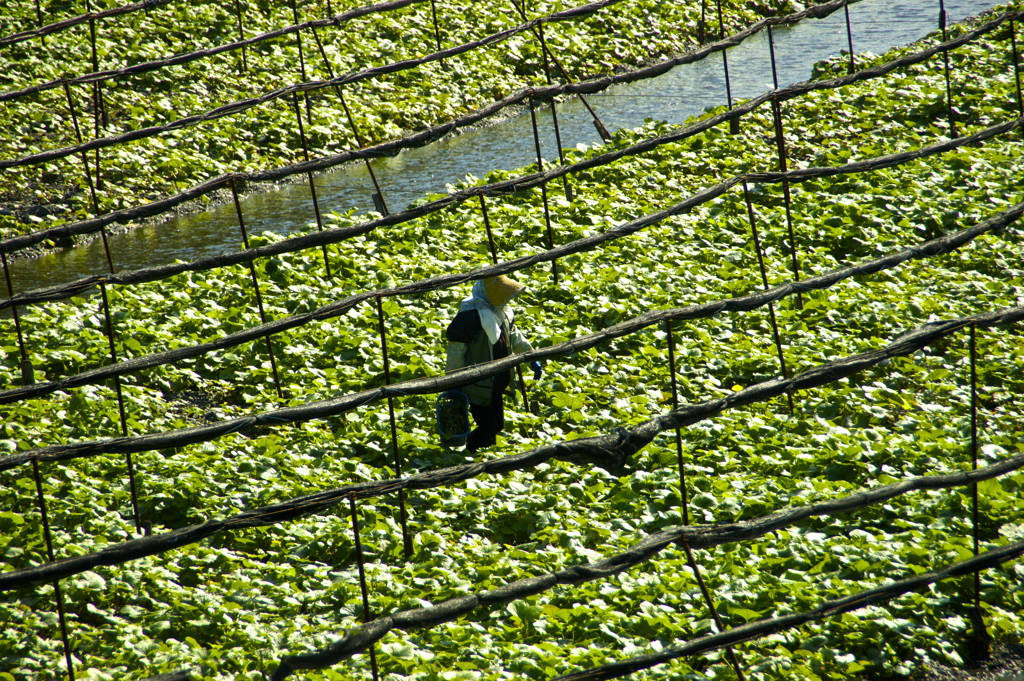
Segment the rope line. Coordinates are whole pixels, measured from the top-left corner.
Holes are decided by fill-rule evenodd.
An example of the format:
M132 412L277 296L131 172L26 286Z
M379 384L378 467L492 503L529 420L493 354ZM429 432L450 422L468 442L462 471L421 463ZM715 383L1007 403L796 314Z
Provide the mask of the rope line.
M756 519L721 525L676 527L650 534L626 551L593 563L573 566L537 577L522 579L491 590L450 599L430 607L398 612L349 629L343 637L319 651L285 658L270 679L280 681L296 670L320 669L337 663L362 651L394 629L410 630L430 627L462 617L480 606L494 607L544 592L560 585L576 585L616 575L649 560L671 545L682 543L694 548L705 548L754 539L812 516L837 514L883 502L911 491L933 490L967 485L976 471L913 478L821 503L789 509ZM990 472L996 467L1008 472L1024 466L1024 455L1019 455L983 470ZM1024 541L996 550L996 556L1008 550L1010 558L1024 553ZM981 556L962 562L973 568ZM742 636L729 644L748 640ZM991 552L982 555L991 558ZM731 631L743 631L742 627Z
M481 195L499 196L534 187L548 181L560 168L544 174L536 173L479 187L472 187L448 194L442 198L420 206L346 228L337 228L290 238L256 248L200 259L187 263L178 263L111 274L89 276L61 286L27 291L8 298L0 299L0 309L68 299L78 296L99 285L101 278L109 283L124 285L147 283L190 271L201 271L251 262L259 258L286 254L337 243L372 232L378 228L405 223ZM800 169L785 172L759 172L740 175L726 181L734 185L745 181L771 183L785 181L800 181L837 175L883 169L986 140L1024 125L1024 120L1020 118L989 127L971 135L928 145L915 151L903 152L838 166ZM576 173L586 162L586 169L618 160L623 157L622 152L640 153L630 151L641 145L634 146L598 157L615 157L599 164L592 164L588 161L561 167ZM434 290L429 287L433 279L409 285L418 287L416 291ZM702 131L711 126L702 123L691 127ZM225 176L225 183L229 183L232 176Z
M126 76L145 73L166 67L180 65L226 52L245 48L264 41L292 34L304 29L331 26L339 26L345 22L371 14L391 11L427 0L390 0L386 2L356 8L327 19L307 21L271 31L243 40L211 48L191 52L121 68L95 72L71 78L59 79L17 90L0 92L0 101L8 101L68 85L101 82Z
M279 319L224 336L214 341L134 358L90 370L56 381L40 382L0 391L0 405L103 381L137 371L168 364L246 343L310 323L339 316L367 300L436 291L499 274L508 274L571 254L594 250L607 242L629 236L672 216L680 214L720 196L733 187L748 182L806 181L843 174L864 172L891 167L982 141L1024 125L1024 118L990 127L973 135L937 143L920 149L864 160L841 166L800 169L794 171L749 173L728 179L664 210L644 216L606 231L552 249L471 272L449 274L396 287L356 294L309 312ZM856 274L868 274L897 265L908 259L930 257L951 251L983 233L1002 228L1014 221L1024 212L1023 202L977 225L850 268L789 284L786 292L770 299L774 301L790 293L827 287L854 274L840 274L849 270ZM115 275L94 276L61 288L76 295L89 288L86 283L135 283L163 278L154 274L192 270L191 264L179 264ZM282 253L283 241L227 256L221 256L196 262L217 261L219 265L252 262L257 258ZM320 244L332 243L359 233L363 225L347 229L310 233L309 238L316 237ZM12 301L18 307L38 301L21 294ZM12 303L0 299L0 310ZM820 284L821 277L829 277L829 283ZM460 191L471 195L473 190Z
M778 633L815 621L853 611L863 607L884 602L942 580L967 575L1005 563L1024 554L1024 540L1003 546L939 569L839 598L826 601L813 610L774 618L754 621L728 630L696 639L682 646L558 677L551 681L601 681L618 678L680 658L699 654Z
M75 223L0 240L0 252L12 253L50 239L58 239L98 232L104 226L153 216L226 186L232 181L259 182L275 182L296 174L321 171L356 160L395 155L404 149L425 146L444 137L457 129L471 125L525 100L531 95L545 100L566 94L591 93L616 85L661 75L676 65L698 61L714 51L742 42L754 28L769 20L762 20L747 30L696 52L637 70L576 83L523 89L465 116L417 133L360 150L347 151L310 161L258 172L226 174L194 186L178 194L130 209L124 209ZM633 145L566 166L554 167L542 174L535 173L454 194L438 202L433 202L412 211L391 214L374 226L397 224L445 208L453 201L461 202L481 192L492 197L534 187L569 174L607 164L628 156L641 154L665 144L677 142L752 112L773 98L783 101L794 98L813 90L836 89L859 81L883 76L899 68L929 60L941 48L952 49L994 30L1002 23L1024 17L1023 12L1007 13L952 41L847 76L826 80L799 83L761 95L727 111L696 123ZM834 11L844 0L804 11L809 17L812 10ZM779 18L780 24L795 15ZM0 299L0 309L9 304Z
M463 386L512 368L521 363L582 351L610 339L620 337L666 320L693 319L712 316L723 311L749 311L794 291L792 282L768 290L729 300L668 310L650 311L594 334L573 339L541 349L466 368L449 375L416 379L324 400L176 431L41 447L0 457L0 471L12 468L30 461L61 461L110 453L131 453L176 447L208 441L247 427L299 422L334 416L387 397L432 394ZM790 379L769 381L747 389L721 401L722 405L744 404L781 395L788 391L814 387L834 380L810 370ZM622 449L621 444L611 449L588 450L594 461L612 469L619 467L639 447ZM1018 320L1024 312L1024 307L965 319L982 326L1007 323ZM802 284L811 289L827 287L831 277L845 278L860 273L855 266L803 280ZM645 445L661 430L681 427L690 423L686 419L666 425L651 425L655 429L641 446ZM835 362L826 365L836 372L845 371L846 364ZM888 257L901 262L909 257L901 252ZM872 360L872 352L862 356L869 365L882 360ZM687 414L696 407L690 406L672 413ZM939 325L926 325L925 329L938 329ZM767 397L750 398L763 392ZM1017 216L1024 208L1024 204L1019 204ZM573 450L576 445L559 445ZM780 385L791 387L779 390ZM590 440L576 440L581 444Z
M342 501L364 499L408 489L425 489L455 484L483 474L498 474L530 468L556 457L576 462L618 462L620 467L662 432L693 425L729 410L772 399L789 391L807 389L835 382L892 358L912 354L969 326L985 328L1018 322L1024 319L1024 306L940 322L932 322L902 335L885 347L822 364L787 380L773 379L756 384L728 396L686 406L655 417L629 429L619 429L616 433L543 445L518 455L427 472L399 479L358 483L309 495L232 516L108 546L99 551L0 574L0 592L64 578L103 565L115 565L195 543L220 532L277 524L315 513L323 513ZM838 514L878 503L912 491L965 486L1024 468L1024 453L976 470L912 478L833 500L783 510L755 519L723 524L678 527L651 534L627 552L588 566L569 568L579 579L565 583L577 583L606 576L605 569L634 561L617 571L641 562L671 543L686 542L693 548L709 548L721 544L752 539L813 516Z
M631 457L662 433L712 418L724 411L838 381L898 356L911 354L963 330L1018 323L1024 319L1024 306L925 324L899 336L882 348L821 364L794 377L764 381L723 397L681 407L608 435L547 444L514 456L437 470L391 480L370 481L316 493L169 532L112 545L93 553L0 574L0 592L51 581L59 590L59 580L101 565L117 565L195 543L221 532L283 523L315 513L325 513L341 501L358 499L454 484L479 475L527 469L552 458L601 467L620 475ZM333 643L315 652L284 657L269 679L281 681L297 670L325 668L369 649L390 631L431 627L462 617L482 606L495 607L564 585L580 584L619 575L653 558L674 544L701 549L755 539L813 517L850 512L917 491L965 487L1024 468L1024 452L981 469L912 478L811 505L787 508L747 521L699 526L672 526L644 536L628 550L587 563L454 598L429 607L395 612L352 628ZM433 393L479 380L527 361L576 352L664 321L705 318L726 311L750 311L796 292L826 288L851 276L874 273L916 259L946 254L983 234L1007 227L1024 213L1024 202L971 227L870 261L737 298L667 310L651 310L600 332L441 377L425 378L185 430L39 448L0 459L0 471L25 462L56 461L109 452L147 451L205 441L251 426L300 422L341 413L384 398ZM787 183L888 168L1016 130L1024 120L1018 119L985 129L973 136L835 167L772 173L750 173L727 179L661 211L637 218L603 233L540 253L469 273L453 274L385 290L353 295L309 313L262 325L184 350L200 354L236 344L224 342L248 334L244 342L313 321L339 316L367 299L437 290L500 273L512 272L571 253L595 249L724 194L741 182ZM825 602L809 611L756 621L653 654L570 674L555 681L613 679L675 659L741 643L886 600L942 580L994 567L1024 554L1024 540L909 578ZM141 357L41 385L41 395L161 364L174 351ZM499 189L477 187L460 192L458 201L528 189L573 171L564 166L503 183ZM115 282L113 276L86 278L67 286L28 292L27 297L91 288ZM184 264L185 271L202 262L253 261L271 251L265 247ZM318 245L335 242L396 222L372 221L334 232ZM746 102L777 102L804 94L797 87L816 83L802 83ZM274 91L274 97L348 81L346 76L326 82L314 81ZM256 176L278 173L310 172L323 160L250 174ZM628 148L649 150L666 143L663 135ZM826 82L866 80L878 67ZM736 121L746 112L739 107L709 120ZM150 268L122 274L127 278L153 276L167 268ZM0 404L26 398L14 390L0 392ZM203 114L226 111L203 121L235 113L236 102ZM448 198L429 204L430 212L455 204ZM0 302L0 308L22 304L23 294ZM537 96L544 88L521 91L520 99ZM600 156L607 164L624 156L614 152ZM251 175L231 174L203 184L236 179ZM370 149L353 152L352 158L369 158ZM432 129L449 133L456 121ZM70 153L103 147L81 144ZM1000 22L1024 16L1019 12L1005 14ZM72 669L69 645L65 642L69 673ZM572 91L568 86L557 86L559 93ZM286 242L293 248L304 237ZM188 677L184 670L167 676Z
M114 17L145 9L149 10L169 4L173 0L145 0L141 2L96 12L90 12L34 29L10 35L0 38L0 47L4 47L36 38L50 35L87 22L91 19L93 20Z
M184 117L163 125L143 128L108 137L96 138L79 145L48 150L14 159L0 160L0 169L50 162L81 152L105 148L150 137L244 112L259 105L298 93L315 91L320 89L354 83L384 75L412 69L421 65L451 57L501 42L519 33L527 31L543 22L565 21L593 14L607 6L620 3L625 0L598 0L592 3L534 19L521 25L492 34L481 39L432 53L419 58L403 60L351 73L328 80L307 81L275 89L257 97L238 100L195 115Z

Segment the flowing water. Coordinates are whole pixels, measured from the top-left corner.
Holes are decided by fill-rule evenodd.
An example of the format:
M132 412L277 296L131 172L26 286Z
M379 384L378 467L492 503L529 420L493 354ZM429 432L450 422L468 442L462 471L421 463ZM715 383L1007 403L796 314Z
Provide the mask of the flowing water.
M372 162L390 210L399 210L425 194L445 192L446 186L471 174L481 178L492 169L515 169L537 161L529 113L443 139L425 148L405 151L394 157ZM640 126L647 117L677 123L727 101L722 57L717 53L698 63L680 66L657 78L615 87L588 98L608 130ZM115 270L129 270L240 250L241 240L234 205L227 204L109 237ZM918 39L937 28L941 0L861 0L849 6L854 51L879 53ZM808 79L812 64L848 48L845 12L839 11L824 19L808 19L793 27L773 29L779 86ZM52 286L108 270L101 239L86 245L34 259L18 259L10 265L14 291ZM250 235L268 231L284 234L307 230L315 218L308 184L288 184L278 190L244 197L241 205ZM731 94L734 100L753 97L774 87L767 32L763 31L728 52ZM360 163L315 177L321 211L373 210L370 176ZM575 98L557 106L563 147L601 143L588 112ZM994 6L991 0L944 0L948 21L955 22ZM538 111L544 159L558 159L549 109ZM0 294L9 295L5 282L0 281Z

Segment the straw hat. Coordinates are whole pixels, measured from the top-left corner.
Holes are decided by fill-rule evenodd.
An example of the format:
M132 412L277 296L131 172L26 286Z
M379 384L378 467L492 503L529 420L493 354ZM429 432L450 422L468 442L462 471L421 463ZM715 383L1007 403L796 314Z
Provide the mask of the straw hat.
M515 281L504 275L488 278L484 280L484 286L488 300L492 306L497 307L504 305L509 301L517 296L525 289L525 285Z

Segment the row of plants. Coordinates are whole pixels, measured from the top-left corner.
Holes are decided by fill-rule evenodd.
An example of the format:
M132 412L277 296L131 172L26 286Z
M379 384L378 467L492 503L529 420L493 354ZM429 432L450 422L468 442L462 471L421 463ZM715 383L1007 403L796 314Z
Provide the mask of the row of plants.
M438 49L460 45L523 23L514 2L421 2L393 11L373 14L316 32L330 65L326 66L312 34L302 33L302 57L294 34L185 64L103 82L100 126L95 126L93 87L72 87L78 123L85 138L111 136L196 115L228 103L262 95L283 85L318 80L431 54ZM238 114L100 151L98 206L101 213L146 203L226 172L264 169L302 161L304 153L290 97ZM539 41L528 31L490 47L345 87L345 94L364 143L372 144L459 116L527 85L545 83ZM544 30L548 45L572 77L581 78L631 67L694 47L701 10L692 3L665 4L642 0L619 3L583 19L553 23ZM99 70L119 68L239 40L234 4L213 2L171 4L101 22L96 30ZM80 156L76 155L48 163L7 169L0 178L0 238L81 220L95 212ZM92 71L90 32L84 25L44 40L16 44L0 52L0 89L10 91ZM10 124L0 130L0 153L6 160L78 143L64 91L60 88L1 103L2 115ZM304 128L312 156L332 154L358 145L336 91L322 88L303 97ZM295 15L287 3L239 2L246 38L293 24ZM727 32L768 14L790 11L789 3L769 5L754 0L724 4ZM9 29L28 29L36 24L34 4L25 0L10 7ZM534 2L525 10L531 19L574 7L578 2ZM298 4L299 21L329 17L325 4L317 0ZM331 4L334 15L367 3L355 0ZM438 29L434 31L432 3L437 11ZM95 179L95 153L88 158Z
M348 509L271 527L230 533L156 557L78 575L62 582L79 678L134 678L189 667L202 679L258 679L284 656L321 648L364 619ZM923 352L794 397L794 410L782 399L718 416L682 431L693 523L730 522L908 477L969 468L969 355L965 333ZM681 523L675 441L670 432L639 453L622 476L562 461L408 495L414 555L405 560L394 497L358 504L373 615L394 613L620 552L650 532ZM608 580L558 589L431 629L388 634L376 651L382 674L425 679L546 678L689 640L714 628L683 549L671 548L650 563ZM850 517L822 517L754 542L694 552L727 626L793 611L962 558L971 552L969 491L912 494ZM736 191L633 236L559 261L557 284L545 264L516 274L530 287L520 301L519 324L539 347L586 335L646 311L726 298L762 287L742 192ZM236 433L205 444L134 455L144 520L154 533L354 482L393 475L387 405L378 403L330 419ZM1024 145L1017 131L985 143L885 170L793 185L793 210L802 273L822 273L964 227L1024 200ZM130 433L160 432L321 399L383 384L376 308L367 306L275 337L275 358L287 398L278 400L263 342L132 375L122 382ZM954 252L839 284L775 306L790 373L875 347L922 323L1022 304L1021 231L1017 225ZM969 578L738 648L747 678L839 679L903 677L931 661L958 665L967 653ZM500 457L554 441L614 432L672 408L665 328L652 328L546 363L543 379L528 386L539 413L511 404L506 436L480 456ZM490 260L479 204L470 204L328 248L335 280L326 280L320 251L282 256L257 264L262 293L271 318L315 308L350 293L486 265ZM724 128L575 176L572 202L548 187L556 242L563 243L662 208L729 175L776 168L771 115L767 109L744 118L739 136ZM782 106L792 165L832 165L922 146L948 134L940 60L835 92L813 93ZM121 358L207 341L259 321L247 268L227 268L110 292ZM768 313L763 309L674 325L681 402L709 400L780 374ZM57 557L87 554L135 535L124 458L105 456L41 466ZM114 388L92 386L6 407L0 435L5 452L120 435ZM1023 337L1016 327L977 333L982 464L1020 452ZM38 379L47 380L109 361L100 302L91 297L21 311ZM962 135L1017 115L1008 27L951 55L958 127ZM63 657L52 588L6 593L0 604L0 677L57 678ZM467 290L456 289L384 301L393 381L443 372L444 329ZM25 468L4 472L0 536L6 570L47 562L31 472ZM399 446L408 470L430 470L468 460L436 441L430 396L396 399ZM543 251L547 233L538 191L488 202L502 259ZM981 576L988 631L1001 641L1019 641L1024 607L1020 566L1009 565ZM982 546L998 545L1021 535L1023 474L980 484ZM777 184L751 187L771 283L791 279L782 190ZM736 678L717 653L635 675L644 678ZM12 322L5 318L1 385L21 381ZM370 659L360 656L305 679L368 678ZM652 120L641 128L618 132L610 145L622 147L670 129ZM566 149L568 162L606 151L607 147ZM329 226L345 227L367 216L333 214ZM843 72L845 60L819 63L817 75ZM465 187L516 175L518 171L465 179Z

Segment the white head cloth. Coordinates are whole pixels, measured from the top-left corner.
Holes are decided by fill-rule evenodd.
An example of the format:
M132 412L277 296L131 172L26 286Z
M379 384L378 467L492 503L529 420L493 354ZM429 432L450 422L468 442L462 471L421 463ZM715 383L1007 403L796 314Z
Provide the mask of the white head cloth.
M482 327L492 345L498 341L501 336L501 319L511 323L513 316L512 310L506 305L495 307L489 302L485 287L484 280L478 280L474 283L470 296L461 302L459 311L477 310Z

